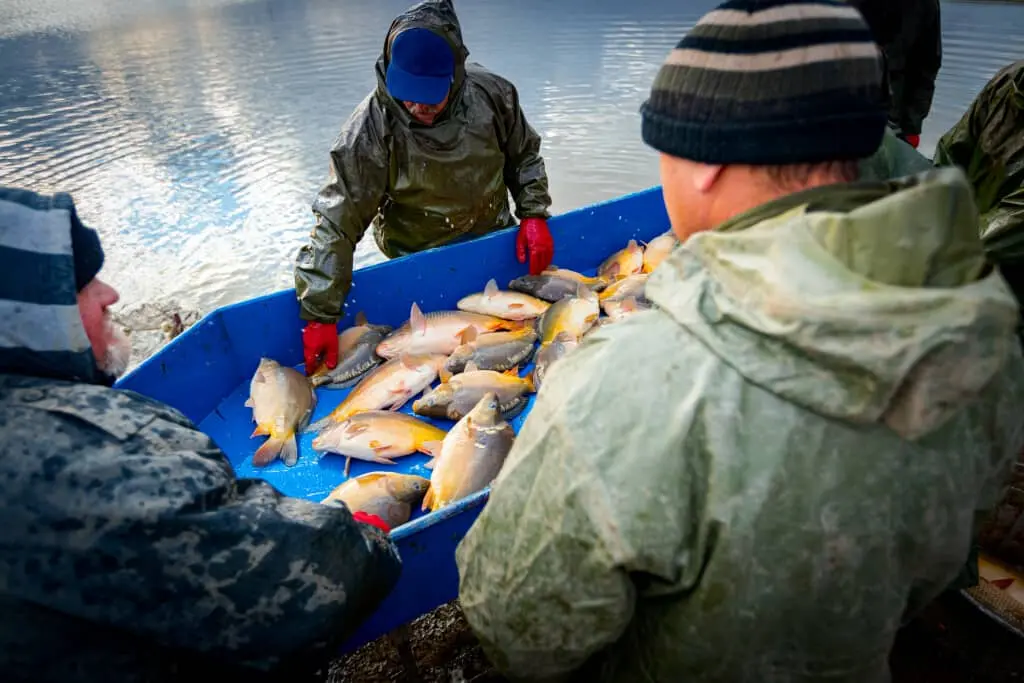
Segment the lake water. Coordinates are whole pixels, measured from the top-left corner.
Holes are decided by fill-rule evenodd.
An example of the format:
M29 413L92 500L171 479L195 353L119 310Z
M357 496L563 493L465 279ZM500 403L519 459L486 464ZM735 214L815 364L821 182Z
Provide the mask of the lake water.
M0 183L74 194L83 220L100 230L109 256L103 277L121 289L124 305L171 299L203 310L292 285L291 263L311 226L310 202L326 175L328 148L349 112L375 84L373 66L392 18L411 3L407 0L0 0ZM531 124L541 133L556 213L659 183L655 157L640 141L638 109L666 52L714 2L707 0L516 0L512 2L456 0L470 57L514 81ZM945 55L933 107L922 137L922 151L931 156L937 138L956 121L986 80L1005 64L1024 56L1024 5L947 3L942 4ZM368 231L356 254L360 266L381 259Z

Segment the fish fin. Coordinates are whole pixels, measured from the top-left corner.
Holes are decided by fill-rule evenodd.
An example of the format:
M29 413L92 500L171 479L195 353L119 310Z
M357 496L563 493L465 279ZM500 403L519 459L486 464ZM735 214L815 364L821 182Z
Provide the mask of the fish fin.
M431 456L431 463L439 454L443 442L439 440L434 440L421 443L418 447L417 450L422 453Z
M287 467L292 467L297 463L298 457L298 447L296 438L294 434L293 434L284 441L280 455L281 459Z
M243 405L247 408L253 408L254 406L254 402L251 396L250 398L249 396Z
M635 296L631 296L624 299L622 303L623 310L634 311L638 310L638 304L637 300Z
M365 423L350 423L345 427L345 434L349 436L353 436L361 433L367 430L370 426Z
M285 444L284 439L276 438L272 436L255 451L252 462L254 466L261 467L267 465L279 456Z
M566 331L560 331L552 340L552 342L561 342L563 343L573 341L575 337L572 332Z
M617 262L610 265L604 274L606 278L612 281L617 280L621 269L621 267L618 262Z
M382 456L377 456L373 458L373 462L381 464L385 464L394 465L396 464L394 460L390 458Z
M427 320L415 301L413 302L410 311L410 328L413 333L425 333L427 325Z
M517 364L511 368L503 372L503 374L513 376L518 376L519 372L519 368Z
M345 467L343 472L346 479L348 479L350 475L350 468L352 457L346 457Z
M421 510L425 511L429 509L432 509L434 497L434 486L430 485L427 490L424 496L421 506Z
M492 278L486 283L484 290L484 296L488 298L492 297L499 292L499 287L498 287L496 279Z
M393 446L391 444L387 444L375 439L368 443L369 448L373 450L375 454L379 456L380 452L385 451Z
M270 435L270 430L262 424L257 424L254 430L250 436L249 439L262 435Z
M532 373L522 378L522 379L527 386L529 393L536 393L536 385L535 385Z
M441 383L445 383L449 381L454 374L446 368L442 368L439 372L439 378Z
M433 470L434 467L437 459L436 457L432 457L428 462L424 463L423 467L429 470Z
M524 306L524 304L518 303L510 303L509 305L508 303L508 308L514 310L522 309Z
M464 369L464 373L474 372L479 370L478 365L474 361L470 360L466 365Z
M456 336L460 338L462 344L470 344L478 338L478 333L474 325L470 325L459 332Z
M306 433L317 432L321 431L333 421L332 417L328 415L307 426L307 428L302 432Z
M355 319L354 326L364 326L368 325L368 320L363 310L356 313Z
M638 243L636 239L630 239L628 243L627 244L627 248L631 251L635 251L638 247Z
M600 317L599 314L590 314L584 318L584 322L588 324L593 324Z

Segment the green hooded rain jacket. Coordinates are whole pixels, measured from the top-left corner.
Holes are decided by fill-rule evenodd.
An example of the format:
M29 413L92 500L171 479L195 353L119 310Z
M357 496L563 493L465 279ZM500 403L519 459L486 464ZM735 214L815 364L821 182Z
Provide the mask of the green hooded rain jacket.
M646 294L656 307L595 332L550 370L481 514L457 549L462 609L490 659L513 681L720 683L871 683L888 681L887 657L900 624L951 584L969 551L977 511L994 504L1023 440L1024 362L1016 336L1017 306L998 270L986 269L970 187L959 169L938 169L898 181L855 183L811 189L768 203L683 243L650 277Z
M990 258L998 265L1020 301L1024 301L1024 59L1004 67L985 85L962 118L938 142L934 157L937 165L956 165L965 171L974 189L981 216L982 238Z
M460 25L450 0L424 0L394 19L375 67L377 86L349 116L331 150L329 180L312 203L315 222L309 243L299 250L295 268L295 286L303 319L328 323L337 322L351 286L354 249L372 222L377 246L390 258L474 237L515 224L509 205L509 191L514 199L516 218L549 217L550 199L545 165L540 154L541 138L526 119L514 84L479 65L465 62L469 52L463 42ZM449 103L431 126L418 122L387 91L385 78L393 36L407 28L428 28L448 40L456 56L456 70Z

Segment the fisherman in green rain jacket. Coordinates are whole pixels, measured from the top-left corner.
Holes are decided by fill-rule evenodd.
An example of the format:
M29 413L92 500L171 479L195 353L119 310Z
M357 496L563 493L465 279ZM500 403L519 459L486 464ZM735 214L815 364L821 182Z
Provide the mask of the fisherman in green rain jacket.
M1008 65L995 74L979 93L959 122L940 138L934 156L936 165L956 165L965 171L973 186L981 215L982 239L990 258L999 266L1019 301L1024 302L1024 59Z
M554 244L546 223L551 202L539 135L527 122L514 84L477 64L465 62L469 53L463 42L459 22L450 0L426 0L411 7L392 22L375 69L378 84L350 116L330 152L330 177L312 205L316 221L309 243L299 251L295 268L295 285L303 321L303 344L307 374L323 358L332 369L337 364L337 324L352 283L353 251L372 221L377 246L390 258L480 236L515 224L507 196L511 191L519 224L516 242L517 258L537 274L552 262Z
M888 657L898 628L952 583L965 563L979 517L998 501L1024 437L1024 360L1014 329L1020 315L1007 283L985 260L970 183L959 168L941 168L890 181L857 181L858 162L877 151L886 125L880 55L864 22L852 7L837 1L732 0L703 17L662 65L642 114L642 138L660 153L662 187L669 220L681 242L648 278L645 295L655 307L596 330L550 369L483 509L456 551L462 610L491 661L511 681L610 683L888 683Z

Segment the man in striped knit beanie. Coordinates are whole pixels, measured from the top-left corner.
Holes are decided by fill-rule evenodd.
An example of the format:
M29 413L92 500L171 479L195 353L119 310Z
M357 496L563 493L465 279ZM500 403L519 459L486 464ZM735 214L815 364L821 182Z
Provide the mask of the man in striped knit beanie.
M1014 334L1018 308L1002 277L985 263L971 188L959 169L934 169L896 181L856 181L857 162L877 150L886 124L879 54L859 14L843 2L728 2L704 17L670 54L643 109L643 138L661 153L663 192L673 230L683 242L649 275L645 296L654 306L592 333L550 369L485 506L458 549L461 607L493 663L513 681L744 683L880 683L889 681L887 657L900 625L953 583L968 556L976 515L997 501L1023 439L1024 359Z

